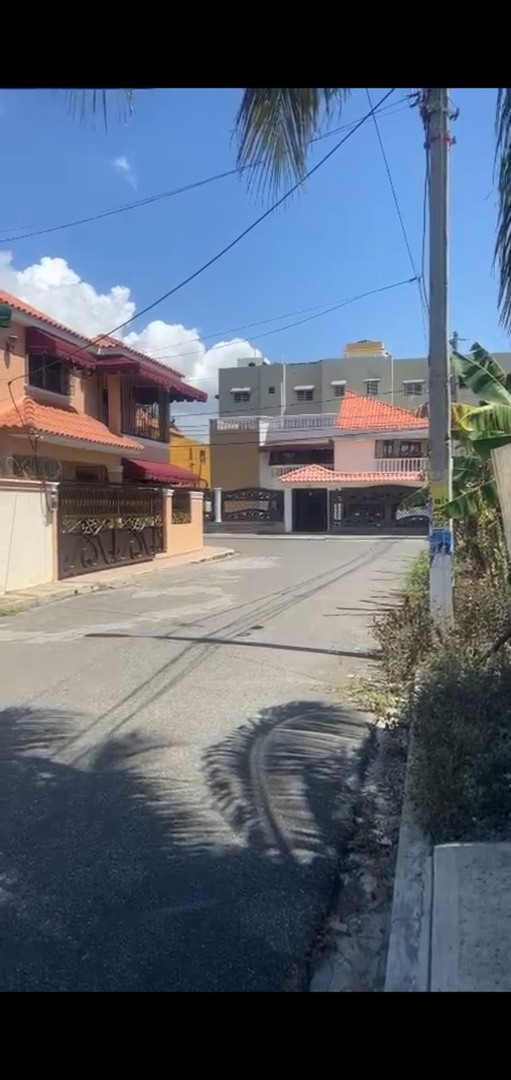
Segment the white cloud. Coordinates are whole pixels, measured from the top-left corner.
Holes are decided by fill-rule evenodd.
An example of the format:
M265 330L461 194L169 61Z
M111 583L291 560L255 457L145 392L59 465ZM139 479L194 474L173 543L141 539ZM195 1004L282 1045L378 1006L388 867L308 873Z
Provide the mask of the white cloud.
M99 293L94 286L84 281L62 258L45 256L38 262L21 269L16 269L11 252L0 251L0 287L19 297L75 330L91 336L105 333L134 315L137 307L127 286L115 285L106 293ZM218 368L235 366L237 358L262 356L261 352L244 339L236 338L206 346L196 328L188 328L180 323L171 324L155 318L140 330L126 330L122 336L126 343L179 370L191 384L206 391L208 395L208 403L174 406L173 413L182 417L187 430L196 426L205 437L209 416L217 410L215 395L218 391Z
M122 176L129 185L136 191L138 182L133 169L125 154L116 158L112 162L112 166L117 173Z

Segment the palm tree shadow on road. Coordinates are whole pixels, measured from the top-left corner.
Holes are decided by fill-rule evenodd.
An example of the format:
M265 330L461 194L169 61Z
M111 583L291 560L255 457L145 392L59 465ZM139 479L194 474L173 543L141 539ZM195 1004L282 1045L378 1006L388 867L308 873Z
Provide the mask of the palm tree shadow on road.
M270 710L206 753L204 768L211 795L210 803L175 783L171 788L144 766L146 751L154 762L154 747L139 737L118 738L103 745L84 768L58 762L55 755L73 732L73 717L56 711L5 709L0 715L0 989L15 991L279 991L293 978L295 988L304 988L306 958L335 884L339 853L349 836L353 789L362 762L365 731L363 719L320 703L296 702Z

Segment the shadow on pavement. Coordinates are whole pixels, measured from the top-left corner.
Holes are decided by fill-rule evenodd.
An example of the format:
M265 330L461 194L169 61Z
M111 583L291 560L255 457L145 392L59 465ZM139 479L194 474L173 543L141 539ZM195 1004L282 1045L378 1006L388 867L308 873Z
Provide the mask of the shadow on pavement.
M73 717L55 711L7 709L0 713L0 985L2 991L275 991L302 988L307 955L334 887L339 855L351 832L354 794L367 743L367 719L353 711L299 700L267 711L206 752L203 775L210 797L163 776L155 748L139 737L119 738L103 744L86 768L60 764L55 757L73 734Z
M154 640L197 644L240 646L263 649L298 652L367 659L378 659L380 652L377 648L367 649L360 648L352 650L340 649L334 647L322 648L303 645L294 645L283 643L254 640L242 640L252 631L246 630L241 632L239 637L230 638L224 637L217 637L213 634L202 636L190 636L179 634L164 634L155 635L145 634L139 635L131 633L115 632L94 632L83 635L88 638L131 638L141 637L145 639L150 638Z

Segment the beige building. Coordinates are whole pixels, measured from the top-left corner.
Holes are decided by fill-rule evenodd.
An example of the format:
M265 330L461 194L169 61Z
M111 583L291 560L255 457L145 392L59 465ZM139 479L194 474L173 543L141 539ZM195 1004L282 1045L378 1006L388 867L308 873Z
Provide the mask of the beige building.
M167 462L171 401L206 401L206 395L185 383L178 372L112 338L94 342L12 295L0 291L0 593L129 562L146 561L165 553L169 554L202 548L202 494L185 490L200 486L195 473Z
M307 363L269 363L261 359L240 359L236 367L219 370L219 416L265 416L271 418L282 415L319 413L330 413L338 408L339 400L347 389L367 396L371 396L413 411L427 400L428 358L395 358L386 348L382 341L362 341L348 344L341 356ZM495 357L506 372L511 375L511 353L496 353ZM476 403L473 395L462 387L457 386L458 400Z
M334 412L285 415L277 418L247 417L220 417L211 424L213 484L217 489L215 496L216 524L234 524L286 532L334 532L346 529L394 528L403 523L423 529L427 526L427 512L409 514L402 504L407 494L423 486L428 472L428 420L387 402L346 390Z

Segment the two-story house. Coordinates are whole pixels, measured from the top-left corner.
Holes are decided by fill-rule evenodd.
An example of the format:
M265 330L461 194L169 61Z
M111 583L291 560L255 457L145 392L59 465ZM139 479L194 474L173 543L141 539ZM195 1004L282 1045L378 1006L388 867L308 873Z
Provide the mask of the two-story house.
M205 401L207 395L185 383L177 371L111 338L92 340L70 329L16 297L0 290L0 304L12 313L8 324L0 328L0 457L3 475L10 468L15 476L21 475L90 482L106 481L117 482L132 478L169 484L194 482L196 474L168 465L170 403L176 401Z
M337 412L285 415L278 418L248 417L223 417L211 422L212 464L212 483L216 488L263 492L284 491L284 498L274 500L274 506L282 506L281 526L287 532L335 531L346 528L392 526L400 519L403 499L412 490L422 486L428 467L428 421L388 402L346 390L341 399Z
M151 558L163 550L170 552L170 524L184 526L173 533L175 551L202 546L202 494L200 516L190 490L202 486L195 472L168 462L171 402L206 401L207 395L186 383L178 372L113 338L90 339L6 292L0 291L0 518L0 590L84 572L123 562ZM49 550L58 550L58 568L38 562L35 551L43 536ZM47 526L58 503L55 525L59 540L52 541ZM14 575L12 568L15 556L19 568ZM172 500L171 490L184 489ZM40 538L31 542L41 526Z

